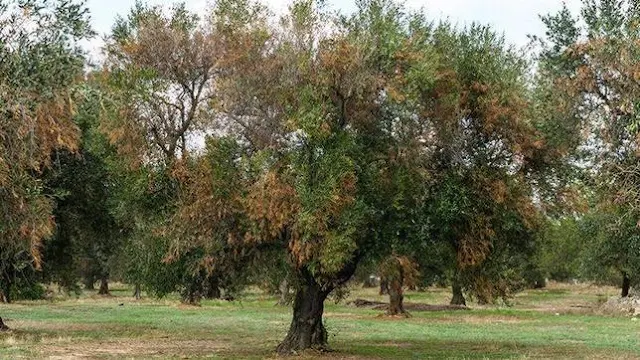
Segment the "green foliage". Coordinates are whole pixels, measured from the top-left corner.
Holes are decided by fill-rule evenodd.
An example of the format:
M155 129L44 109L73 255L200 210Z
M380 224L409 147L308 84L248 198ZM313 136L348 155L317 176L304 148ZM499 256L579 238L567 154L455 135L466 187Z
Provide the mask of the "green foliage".
M80 95L74 120L81 132L80 142L78 152L58 151L53 155L52 166L44 175L47 192L55 201L54 215L56 219L56 229L51 240L45 243L44 254L45 263L44 268L45 276L48 281L54 281L66 289L75 291L79 290L77 283L80 278L85 278L89 283L99 278L108 278L113 264L119 253L124 237L112 213L110 205L115 191L114 176L108 162L115 154L115 149L108 144L108 140L99 130L100 118L102 111L100 91L96 83L89 80L79 91Z
M37 281L38 279L35 275L35 270L32 269L27 278L24 273L17 277L15 283L11 286L10 290L9 295L12 300L41 300L45 298L46 292L46 288Z
M640 235L637 222L631 212L623 206L614 206L606 208L601 208L587 215L584 220L584 232L588 241L584 251L584 261L582 269L589 278L595 280L616 285L621 283L621 274L627 274L630 278L633 286L640 284Z
M54 223L52 216L53 206L51 197L46 196L41 175L42 170L50 165L51 155L58 149L77 150L78 131L72 120L78 82L82 75L85 58L77 43L93 35L89 25L85 4L71 1L51 1L35 0L17 1L11 0L0 2L0 109L0 259L20 259L37 267L41 265L40 250L41 242L52 235ZM0 274L0 285L3 289L15 282L16 268L23 268L24 264L2 263Z
M582 277L582 268L586 263L584 257L584 251L590 247L589 239L593 239L596 234L586 232L585 223L589 220L585 218L579 219L568 217L556 221L551 219L545 226L541 232L541 247L539 251L539 265L546 277L552 280L559 281L568 281L574 279L578 279Z
M580 143L583 151L575 161L593 169L590 181L583 181L592 188L584 192L593 198L594 205L581 222L587 245L584 250L584 272L591 278L608 277L612 270L635 277L637 265L633 254L637 253L636 234L637 224L638 110L636 104L640 89L637 85L637 75L640 68L638 40L640 35L637 24L640 12L636 1L616 0L583 1L580 14L574 17L565 7L559 14L542 17L548 29L547 38L541 40L540 74L545 84L545 92L557 100L548 102L552 116L561 120L559 128L572 129L583 137L567 137L570 143Z
M529 90L526 84L528 63L490 29L476 24L459 30L444 22L433 29L435 52L439 55L438 80L429 88L421 88L417 94L434 134L424 210L428 237L451 252L445 256L444 274L460 272L464 288L487 303L498 297L506 298L523 287L525 271L535 251L535 233L540 214L534 203L534 192L542 190L541 184L535 181L537 177L535 162L542 150L538 144L541 134L537 133L530 116ZM544 161L546 165L553 166L550 161Z

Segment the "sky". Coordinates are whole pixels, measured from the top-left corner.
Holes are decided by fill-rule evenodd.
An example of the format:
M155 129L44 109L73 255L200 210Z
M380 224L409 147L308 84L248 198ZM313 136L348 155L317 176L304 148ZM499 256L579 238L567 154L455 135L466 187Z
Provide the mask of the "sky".
M520 47L527 45L528 41L527 34L544 35L544 28L539 18L539 14L554 12L561 8L563 0L404 0L408 7L414 9L424 8L430 19L440 19L447 18L454 23L461 25L477 22L491 25L496 31L504 33L508 42ZM87 4L90 11L94 28L101 36L109 32L117 15L126 15L136 0L88 0ZM328 0L331 7L345 12L353 11L354 7L354 0ZM190 9L200 13L206 10L209 0L186 0L185 2ZM283 11L287 6L290 0L263 0L275 13ZM98 37L88 45L90 51L94 54L98 52L102 42ZM568 6L575 14L579 9L580 0L565 0ZM160 4L168 6L177 1L171 0L148 0L148 4Z

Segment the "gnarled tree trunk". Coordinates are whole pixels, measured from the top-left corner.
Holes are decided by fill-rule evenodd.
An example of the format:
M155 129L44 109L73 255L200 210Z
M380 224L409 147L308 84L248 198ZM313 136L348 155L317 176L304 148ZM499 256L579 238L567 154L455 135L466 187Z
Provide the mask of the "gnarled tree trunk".
M389 282L388 290L390 302L389 300L388 316L389 315L393 316L398 315L408 315L404 308L403 301L403 294L402 283L401 279L397 279Z
M102 276L100 280L100 287L98 293L100 295L108 295L110 294L108 284L108 277L106 276Z
M324 307L324 302L331 290L323 289L310 274L306 274L300 277L300 283L297 288L293 306L293 318L288 332L285 338L278 346L276 350L279 353L285 355L312 348L315 349L324 349L327 345L327 332L322 322L322 318Z
M622 286L621 297L623 297L624 298L629 296L630 288L630 279L627 273L625 272L623 272L623 279Z
M312 348L322 350L327 348L328 335L322 321L325 300L331 291L347 282L354 274L361 255L357 254L350 262L345 265L341 271L334 275L329 285L320 285L306 267L298 270L296 282L296 292L293 307L293 316L288 333L284 340L277 346L276 351L280 354L285 355Z

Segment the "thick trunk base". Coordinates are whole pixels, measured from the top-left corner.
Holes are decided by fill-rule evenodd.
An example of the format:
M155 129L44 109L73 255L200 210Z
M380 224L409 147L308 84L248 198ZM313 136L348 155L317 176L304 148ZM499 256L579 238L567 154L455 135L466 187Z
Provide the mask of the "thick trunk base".
M324 302L330 291L323 290L310 275L304 279L304 283L299 286L294 300L293 311L293 318L287 335L283 341L277 346L276 351L282 355L287 355L294 354L308 349L327 350L327 332L322 322L322 318L324 307Z
M629 296L630 290L630 279L627 273L623 273L623 279L622 286L621 297L625 298Z
M404 309L403 300L403 293L402 284L398 281L393 281L389 284L388 291L390 300L387 315L392 316L402 316L409 317L409 313Z

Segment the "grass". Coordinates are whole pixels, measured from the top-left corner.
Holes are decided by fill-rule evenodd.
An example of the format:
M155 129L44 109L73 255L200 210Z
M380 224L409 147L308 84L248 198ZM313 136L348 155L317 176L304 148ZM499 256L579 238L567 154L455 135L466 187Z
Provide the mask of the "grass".
M518 295L509 307L471 305L472 311L413 312L410 319L384 317L377 311L328 302L324 313L333 352L323 355L312 353L303 354L301 358L343 358L362 359L385 358L409 359L442 358L478 359L491 358L640 358L640 323L629 318L599 315L594 310L600 301L617 293L617 289L576 285L572 286L555 284L546 289L526 291ZM182 306L176 299L133 301L129 289L119 288L113 297L102 298L90 293L77 298L61 298L51 301L25 302L0 306L0 314L13 330L0 335L0 358L168 358L274 358L273 349L284 336L290 320L290 309L274 306L275 299L255 291L250 292L239 302L206 301L199 307ZM446 289L430 289L426 292L406 294L406 302L438 304L446 303L450 295ZM385 301L372 289L353 289L349 297Z

